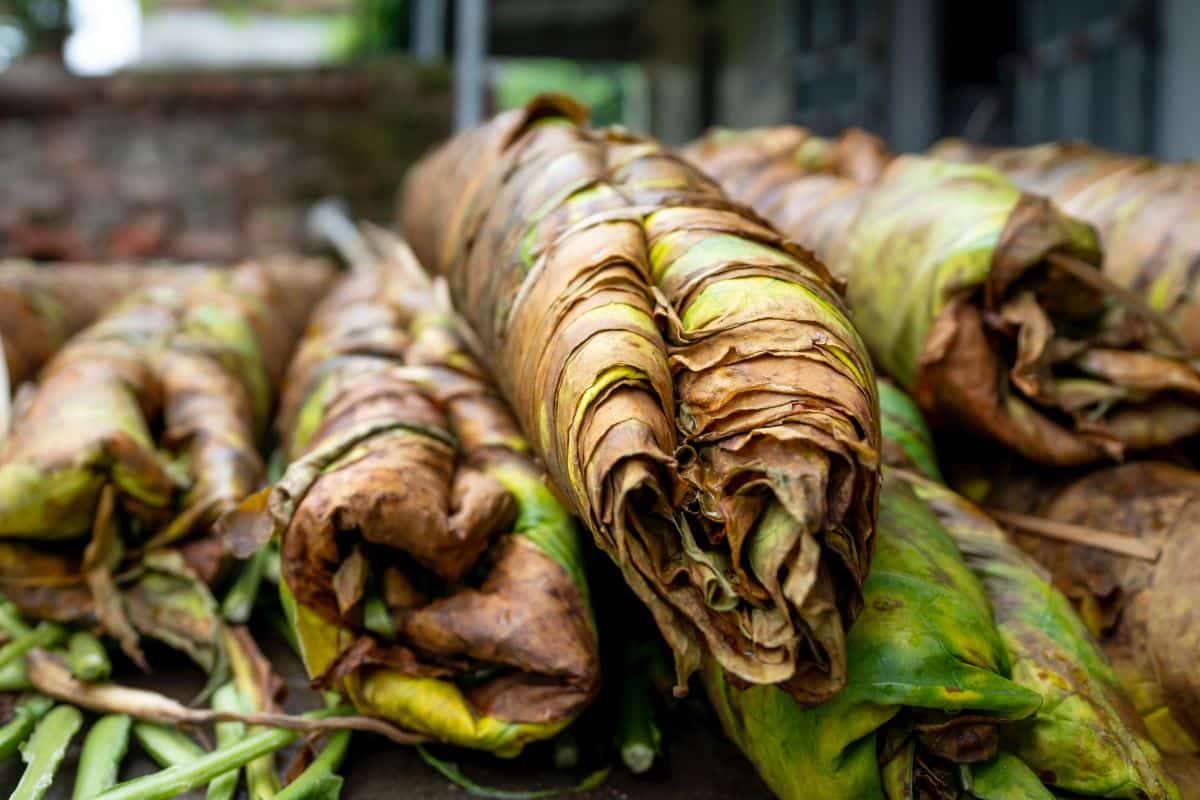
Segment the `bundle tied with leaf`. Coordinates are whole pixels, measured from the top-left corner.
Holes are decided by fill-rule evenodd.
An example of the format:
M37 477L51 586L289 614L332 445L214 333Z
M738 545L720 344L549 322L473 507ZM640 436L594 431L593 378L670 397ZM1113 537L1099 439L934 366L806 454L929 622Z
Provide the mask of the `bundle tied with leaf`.
M988 164L1002 172L1024 191L1048 196L1066 211L1094 225L1105 247L1104 272L1121 286L1133 292L1168 319L1181 334L1194 356L1200 351L1200 287L1200 167L1195 162L1167 163L1148 157L1114 153L1082 143L1064 142L1021 148L991 148L971 145L960 140L946 140L935 145L929 152L940 159Z
M1137 712L1138 688L1121 667L1120 652L1107 644L1102 648L1068 598L1052 584L1051 575L1009 537L989 515L944 484L934 456L931 437L911 399L889 382L880 382L883 429L889 442L887 463L935 513L982 584L993 609L995 623L1011 659L1013 680L1043 696L1038 713L1006 730L1001 745L1028 765L1047 785L1072 797L1171 798L1179 796L1155 742L1160 739ZM1180 785L1192 792L1198 785L1180 778Z
M745 155L765 133L716 133L686 151L703 168L711 164L722 183L800 243L813 248L848 285L847 304L878 365L912 394L937 424L957 423L1035 461L1056 465L1083 464L1172 443L1200 431L1200 377L1186 359L1180 338L1166 319L1101 273L1102 251L1092 228L1043 197L1023 193L994 169L915 156L888 157L884 148L858 132L844 142L809 144L756 162Z
M834 282L821 264L748 210L728 200L712 182L653 141L585 128L583 110L564 98L544 97L454 138L417 164L404 186L402 228L427 267L446 277L453 298L485 350L487 362L556 483L649 610L674 652L681 687L708 652L739 682L781 685L802 703L816 703L833 695L845 681L844 631L861 607L861 586L870 561L878 486L877 400L865 348L848 322Z
M736 687L712 660L705 666L704 683L725 729L781 799L819 797L835 800L912 800L923 798L1051 800L1056 797L1101 797L1172 800L1180 797L1105 656L1064 596L1052 587L1046 575L988 516L943 485L927 429L913 401L891 383L879 382L886 461L876 556L865 586L865 611L847 635L849 680L845 689L827 704L805 710L777 687Z
M1047 473L1018 462L988 466L986 477L964 483L989 505L1020 516L1024 525L1061 530L1061 526L1123 540L1121 551L1024 533L1016 541L1050 570L1056 584L1075 603L1092 633L1100 638L1159 748L1176 755L1200 751L1200 688L1192 665L1200 652L1186 591L1199 577L1195 566L1198 474L1173 462L1143 461L1089 472ZM1200 339L1200 309L1197 305L1196 266L1200 261L1200 172L1193 163L1162 163L1148 157L1117 154L1081 143L1053 143L1023 148L986 148L948 139L930 150L937 158L983 164L1001 171L1024 191L1045 195L1067 211L1093 224L1105 247L1104 274L1170 321L1194 358ZM1196 413L1194 408L1177 411L1174 420L1184 423Z
M289 464L278 482L222 521L236 552L246 556L274 536L280 543L283 604L307 670L316 685L342 692L362 713L383 718L418 736L507 756L515 755L529 742L553 736L579 714L599 689L598 652L575 521L546 485L515 422L420 267L392 243L385 257L341 281L318 307L288 372L279 428Z
M827 703L806 710L776 686L733 686L722 669L710 659L704 673L704 684L725 730L756 767L774 793L785 800L816 797L840 800L912 800L916 798L1051 798L1034 771L1001 746L1007 730L1036 714L1042 700L1037 692L1014 681L1012 661L993 622L991 607L980 583L967 567L945 527L902 478L888 475L882 489L875 558L864 588L865 609L847 635L848 684Z
M216 655L213 602L202 582L214 580L229 562L228 553L209 528L218 516L258 489L264 477L258 446L273 407L278 364L285 362L304 315L330 274L323 264L248 265L233 270L209 272L181 282L172 280L134 292L66 344L42 370L38 384L18 410L0 456L0 591L31 618L92 623L118 640L133 658L140 661L139 634L157 637L192 654L202 665L212 666ZM286 278L290 287L285 297L281 281Z

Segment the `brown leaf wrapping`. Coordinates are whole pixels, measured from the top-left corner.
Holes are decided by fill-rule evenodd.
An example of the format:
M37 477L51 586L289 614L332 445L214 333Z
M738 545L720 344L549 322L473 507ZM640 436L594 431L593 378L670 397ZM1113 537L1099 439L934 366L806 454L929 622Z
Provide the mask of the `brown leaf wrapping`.
M82 263L40 264L17 260L0 260L0 330L12 389L36 377L38 370L73 336L96 321L122 299L148 286L181 288L192 285L213 274L231 271L224 268L189 264ZM236 270L231 274L237 290L271 298L272 312L285 318L291 331L302 329L307 313L330 280L329 266L317 260L267 259L252 270ZM270 364L275 379L281 378L290 342L275 342L285 349L280 363Z
M813 248L848 285L847 303L878 365L912 393L935 422L950 422L986 436L1036 461L1060 465L1082 464L1175 442L1200 431L1200 413L1195 410L1200 380L1194 368L1167 348L1154 324L1099 275L1101 252L1090 228L1044 199L1022 194L994 170L910 156L890 158L880 142L856 131L816 149L802 131L789 135L802 145L756 161L749 155L762 139L784 140L784 133L715 134L685 151L702 167L711 166L725 185L800 242ZM819 159L804 158L805 148L826 153Z
M245 265L233 270L189 270L132 294L67 343L47 364L0 455L0 538L7 553L38 552L45 579L3 570L0 588L31 615L97 620L136 654L136 638L126 617L134 597L115 582L151 554L178 543L195 572L183 567L186 580L217 577L229 554L216 549L207 529L217 516L259 488L264 471L257 449L274 401L273 373L284 365L306 309L332 275L324 264ZM288 298L283 297L282 280L293 285Z
M295 620L309 672L320 684L340 687L367 713L393 717L397 723L458 744L509 752L516 743L548 735L582 710L598 689L598 652L571 520L544 489L513 419L468 352L451 319L439 313L429 288L389 264L381 267L344 279L316 310L289 373L280 421L292 464L270 495L269 508L231 516L227 524L237 548L253 548L274 524L281 535L282 577L298 609ZM498 738L445 721L432 698L427 707L397 711L403 699L371 685L377 675L452 681L476 718L501 720L507 731ZM369 602L383 603L394 641L370 623Z
M149 267L125 264L72 264L42 265L21 261L0 261L0 338L3 342L12 388L34 378L38 370L70 337L92 323L121 298L149 284L186 283L200 277L206 270L198 267Z
M1049 196L1066 211L1094 225L1105 247L1104 271L1119 284L1144 296L1151 306L1165 314L1196 353L1200 353L1200 297L1197 281L1200 276L1200 168L1194 163L1162 163L1148 157L1113 153L1081 143L1053 143L1024 148L990 148L973 146L959 140L946 140L935 145L930 152L939 158L985 163L1007 174L1022 190Z
M583 127L583 111L563 98L544 97L449 141L415 167L405 186L401 226L426 265L447 278L452 297L482 343L490 368L558 485L650 611L673 650L681 683L709 650L736 680L783 685L802 703L821 702L845 681L844 632L861 604L861 585L871 554L877 492L878 406L865 349L845 318L834 282L818 261L721 193L714 183L652 141Z

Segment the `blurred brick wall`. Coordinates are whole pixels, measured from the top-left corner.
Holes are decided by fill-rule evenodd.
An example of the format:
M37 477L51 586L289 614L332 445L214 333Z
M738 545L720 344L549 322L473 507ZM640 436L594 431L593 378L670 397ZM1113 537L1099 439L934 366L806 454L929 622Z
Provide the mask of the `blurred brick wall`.
M98 79L67 76L56 70L15 69L0 76L0 255L53 259L168 257L193 260L225 260L301 246L305 210L313 200L333 194L346 198L357 215L389 223L399 181L408 163L449 130L451 101L445 74L402 63L382 62L354 68L285 72L130 74Z

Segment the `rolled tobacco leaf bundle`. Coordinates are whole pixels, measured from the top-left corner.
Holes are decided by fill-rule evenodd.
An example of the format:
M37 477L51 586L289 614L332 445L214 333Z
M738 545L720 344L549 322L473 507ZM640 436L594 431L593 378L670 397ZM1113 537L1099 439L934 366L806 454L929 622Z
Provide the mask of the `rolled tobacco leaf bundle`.
M185 282L199 277L205 270L198 267L148 267L125 264L72 264L40 265L23 261L0 261L0 342L3 346L10 384L13 389L35 376L39 368L73 335L91 323L124 296L150 283Z
M278 272L250 264L232 271L213 272L191 282L153 286L129 296L93 325L77 335L46 365L31 400L18 416L0 458L0 590L31 617L96 622L138 659L138 632L170 640L208 661L213 631L210 597L196 579L213 580L226 560L223 546L208 530L213 520L259 488L264 476L258 445L273 406L272 370L285 361L300 318L293 305L311 302L328 271L297 269L290 298L282 297Z
M776 125L742 130L714 128L704 137L683 148L683 155L689 161L702 165L706 174L718 181L731 196L739 197L748 192L756 195L767 191L775 176L782 185L791 182L796 167L808 174L830 174L864 184L875 183L894 156L882 139L862 129L850 128L835 138L821 137L798 125Z
M280 430L290 463L279 482L225 519L235 550L243 555L278 535L281 549L281 590L303 661L315 684L342 692L362 711L439 741L514 756L528 742L554 736L582 710L598 689L598 653L577 531L569 513L548 489L511 414L466 347L454 320L440 312L422 269L390 261L344 279L317 308L287 376Z
M872 548L878 455L877 400L866 354L825 268L747 210L729 201L712 182L652 141L585 128L583 110L563 98L544 97L450 141L418 164L405 185L402 226L427 266L446 276L453 299L476 333L498 382L555 481L655 618L675 653L680 685L708 652L740 682L782 685L802 703L821 702L845 682L844 630L857 613Z
M912 394L934 421L954 423L992 439L1030 459L1056 465L1083 464L1173 442L1200 431L1200 377L1167 340L1173 335L1160 317L1132 300L1097 269L1103 257L1092 228L1043 198L1023 193L994 169L904 155L889 162L873 182L856 182L846 156L830 160L816 173L795 157L772 160L753 177L726 178L725 185L738 187L735 198L750 204L802 244L812 247L848 285L847 304L877 364ZM723 142L711 139L688 150L703 168Z
M1026 148L989 148L972 146L960 140L947 140L934 146L930 154L949 160L985 163L1003 172L1024 191L1048 196L1066 211L1094 225L1105 247L1104 272L1120 285L1141 295L1153 308L1166 315L1195 353L1200 352L1200 297L1196 264L1200 262L1200 168L1194 163L1163 163L1148 157L1114 153L1079 142L1050 143Z
M932 442L911 399L884 381L881 385L881 405L885 434L902 431L909 435L896 442L897 472L938 517L987 593L1000 635L1011 660L1013 681L1042 695L1042 705L1034 715L1004 729L1001 748L1019 758L1050 787L1073 797L1168 798L1180 796L1164 770L1162 755L1152 743L1115 670L1067 598L1052 585L1048 574L1028 555L1015 545L988 515L941 483L937 472L911 466L931 464Z
M1037 712L1042 700L1038 693L1013 681L1013 664L992 619L992 610L982 586L967 567L942 523L899 476L889 476L883 483L875 558L864 588L865 610L847 634L848 679L845 688L827 703L805 710L781 689L764 685L737 689L714 661L705 662L704 683L725 729L752 762L774 792L785 800L813 797L853 800L929 798L1051 798L1034 772L1001 747L1008 729Z

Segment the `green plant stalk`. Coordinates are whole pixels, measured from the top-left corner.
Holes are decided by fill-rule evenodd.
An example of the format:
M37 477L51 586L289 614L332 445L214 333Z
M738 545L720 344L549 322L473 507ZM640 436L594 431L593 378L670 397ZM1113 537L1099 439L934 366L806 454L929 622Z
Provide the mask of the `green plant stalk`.
M495 800L534 800L591 791L602 785L607 779L610 772L610 767L601 768L587 775L576 786L525 791L521 790L508 790L484 786L468 778L455 763L449 762L435 756L422 745L416 745L417 753L425 763L433 768L446 779L474 797L491 798Z
M11 638L16 638L30 632L31 628L21 617L15 605L8 601L0 601L0 628Z
M553 761L556 769L563 770L573 769L579 765L581 756L579 744L574 725L570 725L558 734L553 740Z
M82 713L72 706L60 705L48 713L38 724L33 734L21 749L22 757L27 766L10 800L38 800L44 796L52 783L54 776L66 753L71 741L82 725L83 721Z
M144 722L138 722L133 725L133 734L144 751L158 764L164 768L188 764L205 755L205 750L180 730L162 725Z
M27 674L26 659L20 658L0 667L0 692L16 692L27 691L33 688Z
M156 773L125 782L99 795L95 800L168 800L206 784L224 773L241 768L254 759L280 750L295 741L299 733L288 729L271 728L255 732L230 745L205 754L191 763L168 767ZM311 712L301 716L306 719L323 719L351 714L353 710L346 707Z
M55 706L53 699L40 695L35 695L17 705L9 722L0 728L0 760L8 758L17 752L20 747L28 738L39 720Z
M280 785L273 753L267 753L247 764L245 770L248 798L252 800L270 800L280 791ZM244 711L268 711L270 700L261 695L261 690L243 659L232 659L232 667L235 685ZM256 732L262 728L251 728L251 732Z
M338 800L345 780L339 775L328 772L324 772L310 782L298 786L295 794L285 789L276 798L285 797L285 791L288 800Z
M288 462L286 453L282 447L277 447L273 449L268 458L266 468L266 483L273 484L277 482L282 476L286 469Z
M345 757L351 737L351 730L339 730L329 734L319 754L303 772L276 795L276 800L305 800L313 798L327 798L336 797L340 791L342 780L336 773Z
M63 639L67 632L63 626L52 622L42 622L36 627L26 633L16 637L0 648L0 668L18 660L34 648L48 648L53 646Z
M364 600L364 626L369 631L388 641L395 640L397 633L396 625L390 613L382 599L377 593L371 592Z
M281 557L279 547L277 541L271 541L265 548L267 554L264 559L264 577L273 584L278 585L281 579Z
M234 624L244 624L249 620L260 589L268 552L268 548L262 548L247 559L222 603L222 613L225 619Z
M232 800L237 790L239 779L239 770L233 769L219 776L210 783L207 794L207 800ZM212 703L213 709L219 711L242 711L242 704L236 688L232 683L226 683L217 689L213 696ZM237 742L245 736L245 726L242 722L230 721L215 724L216 739L218 748L225 748Z
M87 800L115 785L121 763L127 753L132 721L127 714L110 714L102 717L92 726L84 741L77 769L73 800Z
M307 768L276 796L276 800L335 800L340 794L343 781L336 773L343 761L349 745L351 730L334 731L325 738L319 754ZM324 692L326 708L335 708L342 702L342 696L335 692Z
M263 755L246 765L245 770L248 796L250 800L270 800L276 796L280 790L280 781L275 768L274 752Z
M248 763L245 767L248 800L270 800L276 796L280 790L280 781L275 766L274 751L264 754ZM264 729L254 728L256 732Z
M627 659L621 693L620 717L616 736L617 744L622 761L632 773L641 774L649 770L660 752L661 733L654 718L654 709L646 658Z
M76 631L70 635L67 646L66 659L74 677L87 682L93 682L107 679L111 673L111 663L102 642L95 636L85 631Z
M276 609L268 609L265 616L272 629L284 639L289 645L293 653L299 655L301 651L299 641L295 630L289 622L284 614Z

